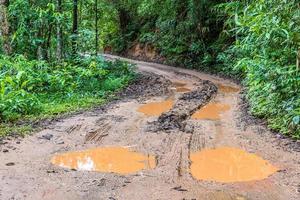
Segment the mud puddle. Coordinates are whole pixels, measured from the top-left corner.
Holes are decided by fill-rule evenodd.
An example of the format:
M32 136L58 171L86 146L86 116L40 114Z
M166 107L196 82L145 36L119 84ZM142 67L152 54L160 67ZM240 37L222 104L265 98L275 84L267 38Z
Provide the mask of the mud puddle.
M221 118L221 114L225 113L225 112L230 110L231 107L230 106L226 104L216 103L209 103L209 104L205 106L196 112L192 115L192 119L201 120L220 120Z
M187 85L187 83L180 81L175 81L171 84L175 85L173 86L177 88L183 87Z
M217 86L220 92L227 94L230 93L236 93L240 91L240 90L239 88L226 85L218 84Z
M191 172L194 178L201 180L213 181L225 183L240 182L253 181L262 180L267 178L279 170L268 162L264 160L257 155L248 153L240 149L233 148L229 147L221 147L223 148L211 149L204 150L191 154L190 157L192 162L191 167Z
M176 90L176 92L180 93L184 93L192 91L191 90L191 89L184 87L177 87Z
M153 102L146 104L142 106L138 109L138 112L140 112L148 116L159 116L163 113L169 111L172 107L174 103L174 101L170 100L165 100L167 101L157 102Z
M52 164L62 167L82 171L90 171L114 173L123 174L128 174L140 171L146 169L154 169L156 165L155 157L153 156L145 155L135 152L129 150L129 149L121 147L110 147L106 148L100 148L77 152L70 152L54 156L51 161Z
M174 90L178 93L182 93L191 92L191 88L190 90L187 86L186 88L187 84L188 83L178 81L174 81L176 82L173 82L173 86L174 86L176 90Z

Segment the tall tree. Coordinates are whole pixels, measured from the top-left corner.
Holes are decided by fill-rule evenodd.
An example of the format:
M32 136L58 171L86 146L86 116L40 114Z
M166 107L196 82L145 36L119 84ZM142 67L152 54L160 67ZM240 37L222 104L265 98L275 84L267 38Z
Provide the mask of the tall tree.
M2 37L3 43L3 48L2 46L3 52L7 55L9 55L10 54L12 49L11 50L10 41L10 31L8 18L8 14L9 0L0 0L0 36Z
M72 37L72 53L74 57L77 53L77 46L78 30L78 0L73 0L73 20Z
M98 42L99 41L98 34L98 2L99 1L95 0L95 51L96 51L95 53L97 56L98 52L98 47L99 49Z
M57 46L56 53L58 61L61 61L63 57L63 38L61 18L62 14L62 0L57 0L57 11L59 14L59 19L57 25Z

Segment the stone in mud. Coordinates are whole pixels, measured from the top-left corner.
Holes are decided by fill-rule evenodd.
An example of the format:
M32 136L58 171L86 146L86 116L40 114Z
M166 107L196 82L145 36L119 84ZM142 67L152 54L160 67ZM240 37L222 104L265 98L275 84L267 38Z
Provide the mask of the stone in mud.
M178 186L171 189L181 192L187 192L188 190L187 189L183 189L182 186Z
M62 141L56 141L56 144L60 145L65 144L65 142L61 140Z
M147 130L156 131L167 131L167 132L171 130L178 129L182 131L192 133L194 128L190 127L186 127L187 125L183 122L188 119L199 109L207 104L213 97L217 93L218 89L212 82L208 81L202 81L202 84L195 90L191 92L183 94L178 100L170 111L162 114L158 119L158 120L150 124L152 127Z
M8 162L10 163L6 163L6 166L14 166L16 164L13 162Z
M45 134L41 136L40 139L51 140L53 137L53 135L51 134Z
M186 133L193 133L195 128L194 125L190 124L185 124L184 129L180 130Z

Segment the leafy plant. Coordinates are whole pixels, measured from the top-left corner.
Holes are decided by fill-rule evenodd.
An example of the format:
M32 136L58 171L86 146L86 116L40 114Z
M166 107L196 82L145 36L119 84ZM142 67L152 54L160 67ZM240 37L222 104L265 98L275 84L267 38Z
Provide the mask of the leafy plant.
M46 62L34 61L29 61L21 55L13 58L9 57L0 57L0 115L2 121L13 121L25 116L42 114L47 109L44 105L49 103L47 99L51 99L58 104L53 106L59 106L61 99L70 99L71 106L77 98L84 98L88 97L96 99L101 99L105 96L105 92L110 93L119 89L125 85L134 77L133 66L129 64L119 61L113 62L109 62L100 57L89 57L78 59L73 63L65 63L62 65L52 65ZM62 102L66 104L68 100Z

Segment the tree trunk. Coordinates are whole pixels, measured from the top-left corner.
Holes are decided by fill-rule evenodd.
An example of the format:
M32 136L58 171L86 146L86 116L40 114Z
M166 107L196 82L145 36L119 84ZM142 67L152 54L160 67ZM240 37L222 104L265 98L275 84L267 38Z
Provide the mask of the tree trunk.
M97 57L98 53L99 48L98 50L99 47L98 44L99 37L98 39L98 2L99 1L95 0L95 53Z
M296 65L298 70L300 70L300 49L299 47L297 54Z
M73 21L72 38L72 52L73 56L76 56L77 52L77 45L78 29L78 0L73 0Z
M2 45L3 52L7 55L11 54L12 51L10 43L10 31L8 18L8 14L9 0L0 0L0 37L2 37L3 47Z
M52 23L49 27L48 31L47 38L45 45L46 55L46 60L48 60L48 62L51 58L51 42L52 32L53 26Z
M58 62L60 62L62 60L63 56L63 39L62 26L61 19L60 19L57 24L57 48L56 53ZM57 10L60 16L62 15L62 0L57 0Z

